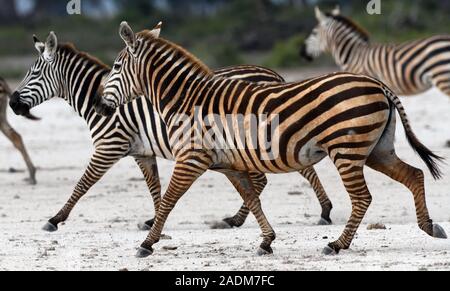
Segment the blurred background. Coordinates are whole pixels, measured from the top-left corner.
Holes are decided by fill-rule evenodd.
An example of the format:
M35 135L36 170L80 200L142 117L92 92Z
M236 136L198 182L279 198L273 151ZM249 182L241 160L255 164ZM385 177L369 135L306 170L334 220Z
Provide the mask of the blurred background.
M450 0L419 0L407 1L381 0L382 15L370 15L365 11L369 0L343 0L339 1L317 0L139 0L132 1L118 0L81 0L81 15L68 15L66 8L68 1L62 0L0 0L0 76L8 78L20 78L36 56L31 38L34 33L44 40L50 30L54 30L61 41L69 41L75 43L77 47L98 57L109 64L113 59L123 45L117 34L119 21L128 20L136 30L153 27L160 20L164 21L163 36L186 47L213 68L237 64L257 64L277 68L295 68L310 65L302 62L298 55L300 43L315 25L314 6L319 5L324 10L330 9L339 4L344 14L352 17L373 35L373 39L379 41L401 41L434 34L450 32ZM332 66L331 57L324 57L313 65Z

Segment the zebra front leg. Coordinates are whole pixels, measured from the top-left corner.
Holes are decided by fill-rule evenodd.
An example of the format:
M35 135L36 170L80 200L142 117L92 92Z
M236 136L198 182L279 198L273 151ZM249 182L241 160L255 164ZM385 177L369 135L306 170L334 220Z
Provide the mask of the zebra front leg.
M244 203L236 215L225 219L222 221L226 224L226 228L241 227L245 222L247 218L250 213L250 209ZM259 197L267 184L267 179L265 175L260 173L255 172L251 172L249 175L251 185L256 193L257 196ZM238 192L242 191L240 189L242 181L234 175L226 175Z
M25 162L29 172L29 177L28 182L33 185L36 185L37 181L36 180L36 168L32 162L30 157L23 142L22 138L10 125L5 118L0 125L0 129L8 139L12 142L14 146L21 154Z
M332 203L329 198L314 168L311 167L306 169L299 172L304 178L308 180L312 187L318 199L322 209L321 218L318 225L331 225L332 223L330 216L331 211L333 207Z
M367 186L364 175L362 164L356 164L351 161L342 161L339 167L338 165L339 172L346 188L350 196L352 204L352 213L343 233L337 241L331 243L324 249L323 253L326 255L338 254L341 250L349 248L360 225L372 201L372 197Z
M276 235L273 229L267 219L262 209L261 202L259 197L262 192L257 192L253 184L253 180L256 176L251 177L249 173L234 172L227 175L227 176L236 186L240 194L243 199L245 204L255 216L262 231L263 242L262 242L258 251L258 255L266 255L274 253L271 247L272 242L276 239Z
M181 161L177 161L168 189L163 197L159 210L156 214L156 218L153 226L146 240L142 244L138 251L136 257L143 258L150 256L153 252L153 245L159 242L166 221L169 215L181 197L186 193L196 180L206 172L212 166L212 161L209 156L201 153L197 153L194 155L190 155Z
M155 212L156 215L161 203L161 187L158 169L156 157L143 157L141 158L137 158L135 159L142 172L144 176L149 190L153 200ZM138 225L138 228L143 231L150 231L154 223L154 218L143 223Z
M116 155L112 156L105 153L96 152L93 156L90 163L87 168L83 176L75 188L70 198L63 208L59 211L57 215L50 219L47 223L42 229L49 232L54 232L58 230L58 225L63 222L67 220L71 212L81 198L88 192L90 188L98 182L112 167L116 163L124 156L122 155Z

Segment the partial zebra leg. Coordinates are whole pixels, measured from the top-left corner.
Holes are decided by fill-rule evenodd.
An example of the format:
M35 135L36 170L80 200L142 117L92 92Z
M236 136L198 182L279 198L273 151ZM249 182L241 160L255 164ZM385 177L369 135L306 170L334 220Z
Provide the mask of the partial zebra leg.
M344 160L338 168L340 174L351 199L352 205L352 211L351 216L341 237L336 241L329 244L324 250L324 255L337 254L341 251L340 250L349 248L358 228L362 221L372 201L372 197L366 183L363 170L363 163L349 160Z
M149 235L142 245L137 254L139 258L147 257L153 253L153 245L159 241L161 236L162 230L170 212L172 211L178 201L189 189L198 178L205 173L208 168L212 165L212 161L210 157L206 155L190 156L182 161L177 162L168 190L164 196L159 210L156 217L155 223ZM244 200L258 220L265 236L265 238L261 248L267 252L271 251L269 241L274 240L274 234L270 240L271 232L271 228L262 212L259 199L254 191L250 190L250 181L244 188L248 191L246 194L240 193L245 197Z
M395 115L393 116L390 125L388 126L384 135L371 154L367 162L367 166L386 175L392 179L404 185L413 193L419 227L429 235L438 238L447 238L444 230L437 224L434 225L429 215L426 202L424 180L424 175L423 171L415 168L402 161L396 154L394 145L396 125Z
M161 187L158 169L156 157L143 157L141 158L137 158L135 159L141 170L146 180L147 185L153 200L154 204L155 214L156 214L160 206L161 202ZM138 225L139 229L143 231L150 231L154 223L154 218L148 221L143 224Z
M232 217L224 219L225 224L230 228L237 227L241 227L245 222L247 218L250 213L250 209L244 203L240 209L237 214ZM251 184L258 197L259 197L267 184L267 179L265 175L257 172L253 172L248 174L251 181ZM227 175L227 177L238 191L240 191L242 181L232 175Z
M322 210L321 218L318 225L331 225L332 223L330 216L331 211L333 207L332 203L329 198L314 168L311 167L299 172L305 179L307 179L312 186L321 206Z
M274 253L271 247L272 242L276 239L276 235L273 229L270 225L263 211L261 206L261 202L259 198L260 192L255 191L255 188L252 182L252 178L249 173L232 172L232 173L227 174L227 176L231 182L235 185L244 201L244 205L247 205L248 207L255 216L259 224L262 231L263 241L258 252L259 255L265 255Z
M190 155L181 161L177 161L169 186L164 196L163 196L161 204L156 216L154 224L148 236L139 249L136 257L143 258L150 256L153 252L153 245L159 242L166 221L169 215L181 197L190 189L194 182L208 170L212 164L212 160L209 156L199 153L198 156L192 156Z
M329 199L317 174L314 168L312 167L299 172L305 179L307 179L312 186L320 203L322 210L321 218L318 224L321 225L328 225L332 224L332 219L331 221L330 214L333 207L332 203ZM224 221L229 228L237 227L241 227L245 222L250 212L250 211L244 204L236 215L232 217L224 219ZM265 175L258 173L250 173L250 178L259 197L262 192L267 184L267 179ZM232 181L233 184L237 189L237 185Z
M36 177L36 169L32 162L30 157L23 142L22 138L10 125L6 119L0 122L0 129L7 138L12 142L15 147L21 154L27 166L29 172L29 176L28 182L33 185L37 184Z
M55 217L51 218L43 228L43 230L50 232L54 232L58 230L58 224L66 221L73 209L79 201L90 189L94 185L121 159L123 158L125 154L118 154L112 155L109 153L95 152L83 176L75 188L73 193L68 201Z
M436 224L433 225L433 222L430 217L426 202L424 180L424 175L423 171L415 168L405 163L398 158L394 152L387 160L385 155L383 159L379 159L376 155L370 158L367 165L373 169L386 175L396 181L404 185L413 193L417 217L419 228L432 237L446 239L447 237L443 228Z

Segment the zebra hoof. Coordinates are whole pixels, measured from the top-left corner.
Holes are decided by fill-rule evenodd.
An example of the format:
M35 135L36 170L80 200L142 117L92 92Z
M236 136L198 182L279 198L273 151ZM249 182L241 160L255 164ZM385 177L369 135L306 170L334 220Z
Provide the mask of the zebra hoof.
M442 239L446 239L448 238L445 231L440 225L436 224L434 224L433 227L433 237L436 238Z
M153 254L153 250L151 247L150 250L142 247L140 247L137 252L136 257L137 258L146 258L152 255Z
M47 222L42 229L47 232L54 232L58 231L58 226L56 226L53 224L49 222Z
M326 246L323 251L322 254L326 256L333 256L338 255L338 252L336 250L329 246Z
M267 247L260 247L257 252L257 255L260 256L265 256L272 255L273 253L273 249L269 246Z
M25 181L26 182L30 185L35 186L33 185L37 185L37 180L34 178L26 178Z
M324 219L326 218L321 218L319 222L318 223L319 226L327 226L332 225L332 221L330 220Z

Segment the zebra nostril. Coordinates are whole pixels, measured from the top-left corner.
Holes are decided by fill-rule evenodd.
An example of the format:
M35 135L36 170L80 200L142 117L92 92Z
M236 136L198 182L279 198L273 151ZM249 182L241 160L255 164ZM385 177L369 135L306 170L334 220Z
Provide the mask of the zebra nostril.
M13 108L17 106L20 102L20 92L19 94L16 90L10 97L10 106Z

